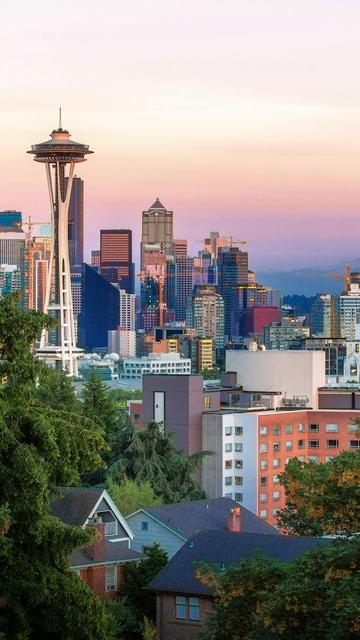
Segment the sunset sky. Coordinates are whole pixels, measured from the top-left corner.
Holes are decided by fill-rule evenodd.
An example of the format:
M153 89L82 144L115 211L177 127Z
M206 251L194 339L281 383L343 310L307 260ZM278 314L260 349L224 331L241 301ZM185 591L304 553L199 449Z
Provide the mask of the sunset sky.
M193 252L210 229L248 241L251 267L272 269L332 263L360 256L359 240L360 234L360 4L357 0L115 0L92 1L1 0L1 108L0 209L17 209L45 221L48 216L48 200L44 169L24 153L32 143L43 141L57 124L57 106L63 107L63 123L76 140L89 144L95 153L77 172L86 182L86 249L97 248L99 227L131 227L138 243L142 210L148 208L157 197L174 212L176 237L189 237Z

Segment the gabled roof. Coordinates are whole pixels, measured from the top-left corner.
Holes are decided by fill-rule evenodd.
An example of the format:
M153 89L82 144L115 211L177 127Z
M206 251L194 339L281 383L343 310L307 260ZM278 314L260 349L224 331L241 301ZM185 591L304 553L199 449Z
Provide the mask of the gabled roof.
M133 533L129 525L118 509L108 493L105 489L76 487L60 487L59 490L60 495L51 503L51 514L61 519L64 524L79 526L84 526L87 522L96 512L98 507L103 499L105 500L130 539L133 539Z
M174 556L151 582L148 589L163 592L192 593L202 595L211 594L211 589L198 581L195 577L196 563L203 562L209 564L229 566L249 556L258 549L264 551L267 556L287 562L299 557L311 548L316 546L320 547L330 543L331 539L308 537L273 535L258 533L237 533L214 531L207 530L200 533L189 540Z
M91 515L96 505L101 499L104 490L96 488L68 487L60 487L59 490L60 495L51 503L51 513L60 519L66 524L70 525L83 526Z
M163 525L181 538L186 540L201 531L209 529L223 531L227 530L227 520L231 509L239 507L238 503L229 498L220 497L215 499L199 500L190 502L171 504L154 507L145 507L128 516L127 519L130 523L133 516L141 511L147 514L155 520ZM279 531L243 507L240 507L241 516L241 526L243 532L265 533L277 535Z
M159 198L156 198L155 202L153 204L150 208L151 209L162 209L166 210L164 206L160 201Z

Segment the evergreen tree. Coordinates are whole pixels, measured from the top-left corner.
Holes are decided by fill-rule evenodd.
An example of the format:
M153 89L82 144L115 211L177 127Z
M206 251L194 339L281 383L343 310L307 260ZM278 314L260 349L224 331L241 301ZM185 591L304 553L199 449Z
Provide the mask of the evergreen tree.
M79 481L80 474L93 469L102 464L100 452L105 448L102 430L91 421L72 412L67 413L66 406L58 408L42 404L36 392L36 383L48 369L31 355L31 347L42 328L53 324L49 318L36 311L27 312L19 309L17 296L12 295L0 300L0 373L3 383L0 389L0 577L0 629L8 638L59 638L93 640L109 639L109 617L103 604L69 567L68 558L74 548L88 545L93 539L95 532L82 528L66 526L49 514L50 502L56 486L73 484Z

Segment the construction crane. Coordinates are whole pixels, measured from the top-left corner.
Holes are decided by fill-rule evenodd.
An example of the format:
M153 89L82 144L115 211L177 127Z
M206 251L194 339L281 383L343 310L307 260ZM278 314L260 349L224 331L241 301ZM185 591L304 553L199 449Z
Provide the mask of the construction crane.
M33 253L33 238L32 231L34 226L39 226L45 224L50 224L50 221L38 220L34 221L29 214L27 221L20 223L21 222L15 224L20 228L27 227L26 240L27 266L25 272L26 285L25 290L28 302L28 309L34 309L34 276Z

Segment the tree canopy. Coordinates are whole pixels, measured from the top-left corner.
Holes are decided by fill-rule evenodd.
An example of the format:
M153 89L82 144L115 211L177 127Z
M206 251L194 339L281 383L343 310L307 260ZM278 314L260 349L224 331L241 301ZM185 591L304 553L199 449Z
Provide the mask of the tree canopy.
M279 525L291 533L303 535L315 535L360 532L360 451L345 451L323 464L300 462L296 457L290 460L280 478L280 482L285 488L286 507L281 511L278 519Z
M198 567L197 576L215 591L215 614L207 626L204 640L295 640L357 640L360 635L360 540L356 538L352 540L334 541L324 548L311 550L295 561L286 563L264 556L260 552L223 571L217 571L210 567Z
M142 507L156 506L162 504L161 498L155 494L155 492L149 481L144 481L140 483L125 477L118 483L115 482L109 477L106 482L106 487L111 497L122 514L122 515L126 516Z
M0 599L3 605L0 609L0 631L10 638L59 638L94 640L111 637L108 631L108 615L102 603L69 567L68 558L74 548L89 545L95 533L81 528L67 526L49 513L50 503L56 486L78 483L82 473L90 471L102 464L101 453L105 447L102 429L83 416L67 409L67 403L57 406L46 405L35 387L45 371L52 377L45 365L33 357L31 348L41 329L52 324L51 319L36 311L26 312L19 308L17 295L11 295L0 300L0 370L3 383L0 388Z

